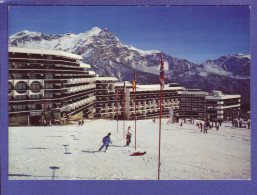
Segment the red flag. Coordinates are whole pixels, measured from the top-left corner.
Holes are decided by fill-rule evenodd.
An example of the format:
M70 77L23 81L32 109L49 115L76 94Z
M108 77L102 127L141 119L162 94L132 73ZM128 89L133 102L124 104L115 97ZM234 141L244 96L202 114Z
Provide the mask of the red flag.
M164 66L163 55L162 53L161 60L160 75L160 84L163 90L164 86L165 79L164 72Z
M134 68L134 73L133 86L133 92L135 92L136 84L136 70Z

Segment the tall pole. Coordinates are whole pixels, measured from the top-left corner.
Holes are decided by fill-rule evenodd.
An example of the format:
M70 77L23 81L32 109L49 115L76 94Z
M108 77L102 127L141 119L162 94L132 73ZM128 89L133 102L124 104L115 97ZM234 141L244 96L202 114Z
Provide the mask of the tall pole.
M125 87L125 80L124 82L124 86L123 99L123 105L124 109L123 112L124 110L123 119L123 140L125 137L125 94L126 96Z
M136 118L137 120L136 113L136 70L134 70L134 74L135 88L135 103L134 101L135 107L135 151L136 149Z
M118 114L119 110L118 105L118 101L117 104L117 134L118 132Z
M158 163L158 181L160 178L160 165L161 167L160 160L160 155L161 141L161 124L162 110L162 86L160 86L160 110L159 125L159 148Z
M163 54L161 57L160 77L160 110L159 127L159 147L158 164L158 181L160 178L160 169L161 165L160 161L161 151L161 125L162 109L162 91L164 87L165 76L164 75L164 67Z
M118 102L118 96L119 98L118 93L118 88L116 92L117 108L117 134L118 132L118 112L119 110L118 105L119 107Z

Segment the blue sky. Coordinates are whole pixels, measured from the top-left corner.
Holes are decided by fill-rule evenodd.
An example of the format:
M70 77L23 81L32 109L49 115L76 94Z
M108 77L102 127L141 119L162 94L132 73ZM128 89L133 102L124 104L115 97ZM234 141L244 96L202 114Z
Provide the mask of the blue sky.
M144 50L160 50L172 56L186 59L193 62L198 63L202 62L208 59L214 59L220 56L239 53L250 54L250 10L248 6L147 6L50 6L11 6L9 9L9 36L24 30L47 33L48 34L63 34L71 31L76 34L86 31L96 26L102 29L106 28L120 39L122 43Z

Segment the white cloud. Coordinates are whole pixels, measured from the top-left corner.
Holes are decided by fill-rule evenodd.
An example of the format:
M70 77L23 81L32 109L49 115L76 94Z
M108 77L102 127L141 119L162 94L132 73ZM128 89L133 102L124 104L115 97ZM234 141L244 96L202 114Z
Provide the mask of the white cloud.
M203 77L207 77L208 75L208 73L206 72L200 72L199 75Z
M213 65L207 64L200 68L199 67L197 68L200 73L199 74L200 76L204 76L205 77L209 75L207 74L216 74L221 76L232 77L233 77L233 76L232 72L227 71L222 68L221 67L217 65Z
M199 73L199 75L203 77L206 77L210 74L214 74L227 77L231 78L240 79L248 79L251 77L241 77L237 75L233 75L233 73L225 70L219 66L218 65L210 64L206 64L202 67L197 67L197 69Z

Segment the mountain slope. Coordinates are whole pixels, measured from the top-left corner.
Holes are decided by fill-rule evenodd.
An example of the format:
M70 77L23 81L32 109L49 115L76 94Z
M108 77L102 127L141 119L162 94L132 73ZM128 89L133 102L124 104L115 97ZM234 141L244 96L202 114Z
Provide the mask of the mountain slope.
M70 32L62 35L48 35L36 32L23 31L15 34L9 37L9 46L29 48L50 49L61 50L77 54L82 56L84 62L90 64L92 68L97 74L105 76L112 76L116 77L121 81L125 80L132 81L133 77L133 69L137 69L137 83L142 84L146 84L159 83L159 78L160 60L162 53L164 58L164 66L166 79L166 83L171 82L177 82L186 87L191 88L200 88L207 91L216 90L221 90L225 93L233 94L238 93L242 95L243 102L250 102L250 56L241 54L227 56L223 56L215 60L209 60L199 65L193 63L187 60L173 57L156 50L150 51L145 51L137 49L132 46L128 46L124 44L114 35L106 29L102 29L95 27L88 31L76 35Z

